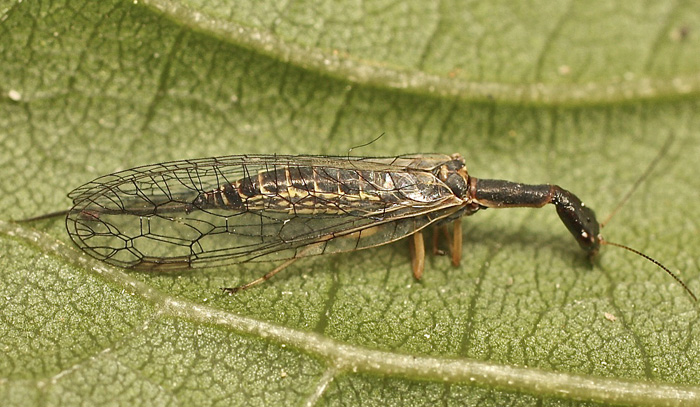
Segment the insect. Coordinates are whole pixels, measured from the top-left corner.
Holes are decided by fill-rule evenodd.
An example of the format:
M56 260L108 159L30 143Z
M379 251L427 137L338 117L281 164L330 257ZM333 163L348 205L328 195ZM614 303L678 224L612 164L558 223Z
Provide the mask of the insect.
M501 180L481 179L470 176L461 155L418 154L393 157L243 155L176 161L138 167L97 178L69 193L74 205L68 212L65 223L71 239L87 254L110 264L125 268L157 272L256 261L279 261L283 263L258 279L235 288L223 288L224 292L233 293L265 281L301 257L358 250L382 245L405 238L410 238L413 275L419 280L423 273L425 252L422 230L431 225L452 223L451 261L455 266L460 263L462 241L461 218L488 208L539 207L553 203L560 218L579 245L590 256L595 256L601 244L611 244L635 252L663 268L696 300L695 296L675 274L655 260L629 247L605 241L601 236L594 212L572 193L556 185L530 185Z

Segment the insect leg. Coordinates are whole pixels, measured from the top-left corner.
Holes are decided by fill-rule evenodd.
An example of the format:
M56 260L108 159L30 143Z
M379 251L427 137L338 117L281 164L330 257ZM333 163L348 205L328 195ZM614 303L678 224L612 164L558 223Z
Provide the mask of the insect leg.
M425 257L425 250L423 234L419 231L411 235L409 242L412 264L413 273L416 280L420 280L422 276L424 271Z
M444 251L440 249L439 244L440 234L444 235L445 238L448 239L450 238L446 225L442 224L438 224L440 225L435 226L433 231L432 240L432 251L433 255L443 255Z
M222 288L223 293L233 294L264 282L268 280L275 275L286 268L299 259L300 258L296 257L288 260L283 263L271 271L267 273L261 277L257 279L242 285L236 287L230 288Z
M452 262L453 266L459 266L462 254L462 224L461 219L457 218L453 223L453 236L451 244L451 254Z
M440 250L438 245L439 243L439 234L441 231L441 226L437 226L433 228L432 241L432 253L433 255L437 255L441 254L441 250Z
M332 237L327 235L325 238L318 242L307 246L294 257L287 260L269 272L255 280L239 286L231 288L221 288L224 293L233 294L264 282L268 280L292 264L300 258L305 256L312 252Z

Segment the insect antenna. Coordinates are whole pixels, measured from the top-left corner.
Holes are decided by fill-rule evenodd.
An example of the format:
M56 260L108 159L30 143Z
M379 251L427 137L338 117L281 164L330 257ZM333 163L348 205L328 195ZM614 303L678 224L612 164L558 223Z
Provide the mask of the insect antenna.
M655 264L678 282L693 299L696 303L698 301L697 297L683 281L678 276L665 266L661 263L655 259L639 251L628 246L612 242L600 238L600 243L603 245L609 245L621 248L636 254Z
M675 138L673 133L671 133L659 152L645 170L619 202L617 205L600 225L602 229L612 218L629 200L633 194L638 188L649 176L663 157L667 154L669 149Z
M602 229L612 218L629 200L632 195L638 188L651 174L659 162L667 153L675 137L673 133L671 133L659 152L639 178L635 182L604 221L599 224ZM621 248L638 255L651 262L663 270L680 284L696 303L698 301L697 297L683 281L674 273L671 270L655 259L637 250L625 245L605 240L599 236L600 244L613 246Z

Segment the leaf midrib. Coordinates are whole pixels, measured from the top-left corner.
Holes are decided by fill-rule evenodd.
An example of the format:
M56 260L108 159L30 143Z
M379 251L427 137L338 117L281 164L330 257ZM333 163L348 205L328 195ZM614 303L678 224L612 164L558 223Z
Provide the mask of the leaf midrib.
M186 319L198 323L214 325L294 348L321 360L338 374L347 373L366 373L379 375L400 376L422 380L439 381L447 383L466 383L534 394L608 403L648 406L666 405L671 406L697 405L700 400L700 387L615 379L559 372L554 372L528 367L518 367L461 358L447 358L411 355L371 349L360 346L343 343L316 333L291 328L243 316L190 301L173 297L131 277L127 273L81 254L48 234L18 224L0 221L0 234L18 239L68 263L73 263L113 284L123 288L124 295L136 295L153 305L161 317Z

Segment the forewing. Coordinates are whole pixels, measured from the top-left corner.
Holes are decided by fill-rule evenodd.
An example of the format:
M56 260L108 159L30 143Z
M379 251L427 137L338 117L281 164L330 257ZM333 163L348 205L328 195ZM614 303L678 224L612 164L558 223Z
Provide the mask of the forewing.
M397 240L459 209L460 201L448 194L441 194L431 201L393 203L390 207L381 202L358 202L359 208L341 208L331 213L310 213L298 210L292 205L284 211L278 207L266 209L199 208L193 204L201 194L216 190L223 185L278 168L313 166L325 168L368 169L375 171L404 171L407 158L398 166L389 159L370 159L338 157L253 156L230 156L206 159L178 161L136 168L102 177L75 190L69 196L74 199L74 207L68 214L66 223L70 236L81 249L92 256L118 266L127 268L172 270L203 266L213 266L249 261L267 261L365 248ZM432 182L428 174L419 179Z
M152 185L159 188L158 181L170 179L174 176L187 179L180 187L189 190L205 190L210 187L219 185L220 181L216 176L223 175L234 180L253 174L260 170L265 170L292 165L351 169L360 168L379 171L401 171L412 168L417 169L429 169L449 160L450 156L438 154L417 154L394 157L313 156L269 155L237 155L173 161L137 167L100 177L77 188L67 195L76 203L102 193L125 183L153 180Z

